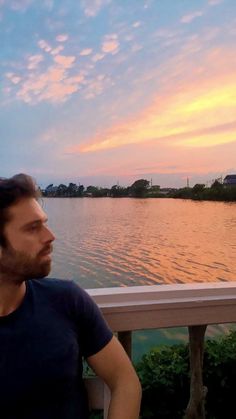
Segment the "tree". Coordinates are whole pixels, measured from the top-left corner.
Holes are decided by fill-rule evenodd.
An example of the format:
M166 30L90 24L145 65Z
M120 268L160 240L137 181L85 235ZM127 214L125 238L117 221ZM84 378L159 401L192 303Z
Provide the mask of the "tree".
M110 191L110 195L113 197L122 197L127 196L128 192L127 194L127 188L121 187L118 185L113 185Z
M91 194L93 195L97 193L98 189L98 188L92 185L90 185L86 188L86 192L87 194Z
M77 195L78 196L83 196L84 190L84 186L83 185L79 185L79 187L77 187L78 192Z
M57 189L57 196L67 196L67 191L68 189L66 185L62 184L60 184Z
M212 189L214 189L218 191L221 191L223 188L224 187L222 183L220 183L217 179L212 183L211 188Z
M139 179L132 184L130 188L131 195L137 197L142 197L146 196L148 187L149 187L149 181L148 181L144 179Z
M202 193L205 187L205 184L195 184L193 188L192 189L193 194L197 194Z
M73 183L69 183L69 185L67 189L68 195L69 196L74 197L76 196L78 191L78 187L77 185Z

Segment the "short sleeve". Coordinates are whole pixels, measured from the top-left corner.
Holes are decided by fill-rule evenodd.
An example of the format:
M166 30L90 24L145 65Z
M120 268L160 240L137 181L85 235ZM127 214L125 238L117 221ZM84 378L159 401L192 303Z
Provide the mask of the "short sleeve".
M113 333L107 324L100 309L89 294L83 289L76 284L77 283L72 282L74 290L73 291L74 302L75 302L76 317L78 324L78 330L79 342L82 354L86 358L97 353L107 345L113 337Z

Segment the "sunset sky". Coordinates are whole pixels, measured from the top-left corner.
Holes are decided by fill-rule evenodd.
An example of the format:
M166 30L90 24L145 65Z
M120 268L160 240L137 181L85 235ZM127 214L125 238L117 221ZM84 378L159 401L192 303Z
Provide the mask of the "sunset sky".
M10 0L0 0L0 67L1 71L0 98L0 176L7 177L20 172L26 172L35 177L40 185L75 182L86 185L111 186L118 183L122 186L127 186L137 179L144 178L163 187L184 187L188 177L191 186L198 182L210 184L213 179L231 173L236 173L236 0Z

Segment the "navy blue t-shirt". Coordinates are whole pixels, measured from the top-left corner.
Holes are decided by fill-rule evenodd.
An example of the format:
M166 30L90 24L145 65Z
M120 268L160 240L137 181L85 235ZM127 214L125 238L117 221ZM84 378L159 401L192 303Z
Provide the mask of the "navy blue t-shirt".
M6 316L0 317L0 416L4 419L88 419L87 399L82 378L82 359L94 354L101 350L112 338L112 333L106 324L99 309L87 293L72 281L44 278L45 279L29 280L26 284L26 294L22 303L15 311Z

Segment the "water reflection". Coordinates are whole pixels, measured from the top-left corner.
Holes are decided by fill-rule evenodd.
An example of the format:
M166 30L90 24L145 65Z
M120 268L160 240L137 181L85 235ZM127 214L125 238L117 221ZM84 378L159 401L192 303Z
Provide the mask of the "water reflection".
M95 199L86 198L80 199L58 198L44 200L46 210L49 216L49 223L57 238L55 245L53 270L50 276L64 277L76 280L84 287L91 288L113 286L123 286L176 283L222 281L236 280L235 252L236 236L236 219L235 214L236 204L228 204L220 202L199 202L182 200L162 199L131 199L127 198L117 199L107 198Z

